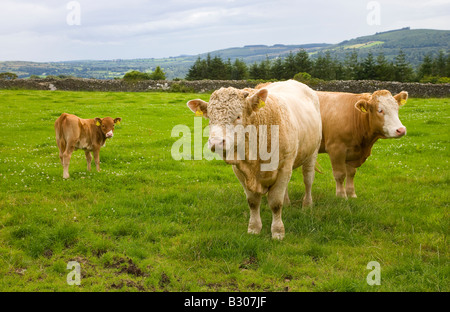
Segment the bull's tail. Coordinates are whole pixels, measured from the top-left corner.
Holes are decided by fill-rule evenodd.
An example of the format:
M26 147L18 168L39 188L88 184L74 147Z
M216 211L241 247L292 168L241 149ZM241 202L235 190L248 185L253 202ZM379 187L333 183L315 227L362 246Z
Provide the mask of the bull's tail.
M323 174L323 173L322 170L321 172L322 168L319 163L320 162L316 161L314 169L315 169L315 171L321 174Z

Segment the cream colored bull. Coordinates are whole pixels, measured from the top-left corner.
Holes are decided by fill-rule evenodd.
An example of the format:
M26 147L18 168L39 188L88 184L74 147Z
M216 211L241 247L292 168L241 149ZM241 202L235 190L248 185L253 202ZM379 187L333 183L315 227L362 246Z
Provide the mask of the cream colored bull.
M212 151L220 154L226 163L231 164L236 175L244 189L250 210L250 218L247 232L254 234L259 234L262 227L260 212L261 199L263 194L268 194L268 203L272 211L273 218L271 227L272 237L276 239L283 239L285 234L284 225L282 221L282 205L290 203L287 189L293 169L302 166L303 178L305 186L305 194L303 200L303 206L313 205L311 191L315 173L314 169L321 140L322 130L319 101L315 92L307 86L294 80L272 83L262 88L241 90L233 88L221 88L212 94L209 103L198 99L189 101L187 105L195 113L209 119L210 133L208 144ZM246 148L244 159L237 154L238 140L234 140L235 130L229 131L239 126L247 130L245 144ZM258 152L251 151L249 137L257 139ZM279 151L271 154L276 160L261 157L261 153L269 151ZM255 136L250 135L251 129L257 132ZM266 135L260 135L263 129L267 129ZM267 151L260 150L266 146ZM252 153L254 158L250 157Z

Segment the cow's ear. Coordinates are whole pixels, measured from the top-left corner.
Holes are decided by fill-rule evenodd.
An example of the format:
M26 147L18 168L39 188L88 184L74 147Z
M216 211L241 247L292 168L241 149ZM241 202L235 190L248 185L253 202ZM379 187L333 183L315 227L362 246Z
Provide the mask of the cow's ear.
M119 117L114 119L114 123L120 125L120 123L122 120L123 119Z
M194 99L196 100L191 100L187 102L187 106L189 107L191 111L195 113L196 116L201 116L205 118L208 118L207 111L208 102L206 102L200 99Z
M394 96L394 97L397 102L399 106L405 105L408 98L408 92L404 91L401 91L400 93Z
M102 123L102 119L97 117L95 119L96 126L100 126Z
M253 111L257 111L261 108L265 106L268 95L268 93L267 89L260 89L260 90L251 96L246 99L246 101L248 104L248 114L250 115Z
M362 99L355 104L355 108L361 112L365 114L366 113L367 113L369 108L369 104L366 100Z

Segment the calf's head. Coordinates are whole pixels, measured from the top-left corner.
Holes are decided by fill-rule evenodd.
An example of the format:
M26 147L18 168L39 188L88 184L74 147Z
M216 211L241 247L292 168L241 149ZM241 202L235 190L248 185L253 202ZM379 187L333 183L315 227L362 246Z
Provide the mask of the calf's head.
M235 127L240 125L245 126L250 115L261 107L265 103L268 93L266 89L255 90L251 89L244 89L242 90L230 87L228 88L222 88L216 91L211 95L209 103L199 99L188 101L187 106L198 116L202 116L209 119L209 135L208 146L213 152L224 153L234 147L238 143L234 139Z
M115 125L115 124L120 123L122 119L120 117L114 119L110 117L100 118L96 117L95 120L96 126L99 127L106 138L112 138Z
M355 108L363 115L368 116L369 122L369 126L373 132L379 134L385 138L400 138L406 134L406 127L401 122L398 115L399 107L405 104L408 97L408 92L403 91L394 96L387 90L381 90L375 92L367 98L359 100L355 105Z

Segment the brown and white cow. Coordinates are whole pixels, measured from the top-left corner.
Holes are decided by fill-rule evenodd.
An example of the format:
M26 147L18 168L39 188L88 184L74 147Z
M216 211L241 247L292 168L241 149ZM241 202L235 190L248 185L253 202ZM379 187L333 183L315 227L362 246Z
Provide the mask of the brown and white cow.
M59 155L63 168L63 179L69 178L69 165L71 156L74 150L81 149L85 151L87 163L87 170L91 171L91 161L92 159L91 152L93 152L95 162L97 171L100 171L100 163L99 156L100 148L105 145L106 140L113 137L113 133L115 124L121 121L121 118L114 119L110 117L89 119L83 119L71 114L63 113L55 122L56 141L59 149Z
M322 141L319 153L328 153L331 161L334 176L336 183L336 196L341 197L356 197L354 185L354 178L357 168L361 166L371 154L372 145L379 139L400 138L406 134L406 128L401 122L398 115L399 107L407 102L408 93L403 91L394 96L387 90L380 90L373 93L358 94L335 92L317 92L320 102L323 130ZM346 179L346 184L344 189L344 179Z
M293 169L302 166L303 178L305 185L305 195L303 199L303 205L312 205L311 189L314 178L315 164L321 140L321 124L319 102L316 93L307 86L296 81L291 81L272 83L260 89L248 89L222 88L216 91L211 95L209 103L198 99L189 101L187 105L195 113L209 119L209 138L208 142L210 149L221 156L225 162L233 166L233 170L244 189L250 210L250 218L247 232L254 234L260 233L262 226L260 215L260 206L262 195L268 194L268 203L272 211L272 223L271 227L272 237L276 239L283 239L285 231L281 216L283 204L290 204L287 189ZM234 140L235 129L241 127L245 133L245 157L238 158L239 140ZM258 141L254 146L259 146L259 153L254 153L252 158L251 140L253 133ZM272 155L277 161L262 156L264 150L271 151Z

